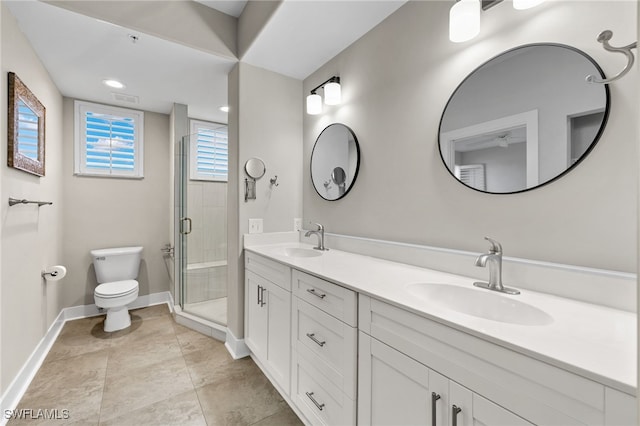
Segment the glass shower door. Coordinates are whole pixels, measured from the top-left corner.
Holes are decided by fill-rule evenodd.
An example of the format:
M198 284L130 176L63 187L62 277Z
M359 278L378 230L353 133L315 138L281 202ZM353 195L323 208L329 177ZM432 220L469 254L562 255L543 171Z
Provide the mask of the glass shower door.
M183 311L209 321L226 326L227 316L226 215L226 182L205 180L191 174L191 167L197 167L197 162L193 161L193 155L206 149L206 144L199 143L203 136L195 134L182 137L177 148L176 176L178 180L176 190L177 207L176 211L177 257L177 276L179 280L179 301Z

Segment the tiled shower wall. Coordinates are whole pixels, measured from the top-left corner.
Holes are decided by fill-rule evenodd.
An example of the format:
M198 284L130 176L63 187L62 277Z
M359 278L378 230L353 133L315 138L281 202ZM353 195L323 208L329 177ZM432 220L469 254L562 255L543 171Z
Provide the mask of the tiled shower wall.
M226 206L227 194L227 182L218 182L196 181L191 180L188 184L187 211L189 216L192 220L192 231L187 237L188 251L188 261L186 298L185 303L191 303L218 298L226 296L227 288L226 260L227 246Z

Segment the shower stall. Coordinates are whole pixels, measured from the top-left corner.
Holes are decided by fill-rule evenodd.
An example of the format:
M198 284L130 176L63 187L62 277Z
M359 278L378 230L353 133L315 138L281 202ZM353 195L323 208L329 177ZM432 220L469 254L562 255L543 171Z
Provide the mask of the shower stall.
M176 143L175 197L176 259L177 300L183 312L218 326L225 327L227 322L227 163L227 125L208 123L207 127L184 137Z

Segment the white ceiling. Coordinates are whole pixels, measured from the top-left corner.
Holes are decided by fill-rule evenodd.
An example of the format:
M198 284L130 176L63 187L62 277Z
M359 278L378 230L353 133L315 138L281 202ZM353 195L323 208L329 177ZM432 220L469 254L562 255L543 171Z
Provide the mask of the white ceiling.
M227 103L227 76L235 62L182 45L105 22L38 1L14 1L2 0L13 14L55 83L64 96L168 114L174 102L188 105L190 117L226 123L228 117L217 108ZM285 0L275 13L242 59L251 64L302 80L368 31L403 4L406 0L381 1L377 0L340 1L318 0ZM233 16L239 16L246 5L246 1L197 0L199 2ZM123 82L127 88L118 90L105 87L101 80L114 78ZM114 92L136 98L136 104L114 99ZM132 34L139 38L135 43L130 39Z
M316 0L297 0L283 2L261 32L259 37L240 60L244 62L299 79L304 79L382 21L406 2L406 0L360 0L356 1Z
M211 8L218 10L224 13L235 17L239 17L243 10L248 0L194 0Z

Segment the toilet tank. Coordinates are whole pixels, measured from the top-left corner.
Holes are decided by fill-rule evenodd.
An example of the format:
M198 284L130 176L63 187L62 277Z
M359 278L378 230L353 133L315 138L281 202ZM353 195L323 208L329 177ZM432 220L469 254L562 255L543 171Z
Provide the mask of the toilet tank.
M138 278L141 256L144 247L123 247L119 248L112 248L91 250L92 259L95 270L98 283L102 283L126 280L132 280Z

